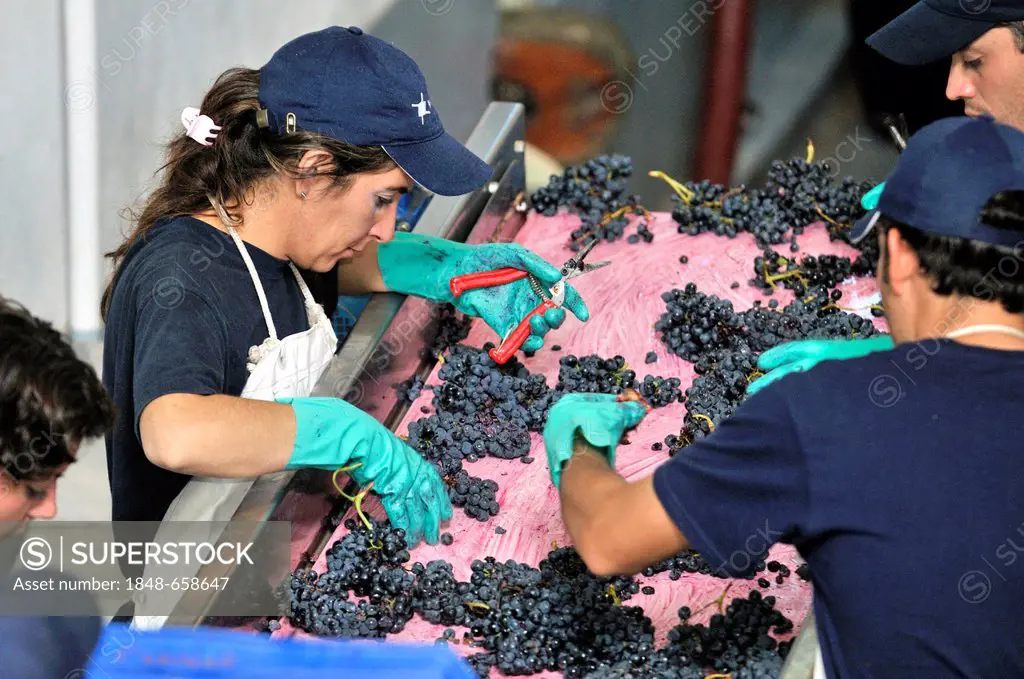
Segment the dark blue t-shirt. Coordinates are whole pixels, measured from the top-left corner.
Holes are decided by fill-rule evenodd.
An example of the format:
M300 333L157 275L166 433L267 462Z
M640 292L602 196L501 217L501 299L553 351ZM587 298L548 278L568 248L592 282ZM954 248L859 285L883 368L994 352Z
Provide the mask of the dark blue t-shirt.
M137 243L126 257L111 301L105 330L103 381L117 408L118 419L106 442L114 521L159 521L190 477L159 468L146 458L141 445L138 426L142 410L156 398L171 393L240 395L248 377L246 364L249 347L261 344L269 335L254 284L232 237L196 219L184 217L158 223L143 242ZM300 289L286 261L245 244L261 281L279 338L309 329Z
M0 617L0 638L4 639L0 647L0 677L10 677L20 679L46 679L90 676L81 670L85 666L99 638L102 620L97 617ZM38 574L32 573L32 579L38 581Z
M1024 399L1024 353L979 348L944 340L926 340L855 360L823 362L807 373L791 375L751 397L708 438L686 449L655 472L655 491L680 530L712 566L738 575L777 541L794 544L811 567L818 632L829 679L856 677L973 677L1024 676L1024 452L1020 433Z

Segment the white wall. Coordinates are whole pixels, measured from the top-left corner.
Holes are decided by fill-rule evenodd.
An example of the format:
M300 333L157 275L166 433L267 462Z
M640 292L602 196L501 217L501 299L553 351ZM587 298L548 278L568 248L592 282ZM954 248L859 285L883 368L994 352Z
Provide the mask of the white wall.
M62 82L61 21L58 0L13 1L4 7L0 31L0 118L3 126L0 145L0 294L17 299L39 315L63 324L67 316L67 293L66 214Z
M260 67L280 45L305 32L333 25L357 25L398 45L420 64L448 131L464 140L487 105L491 51L497 31L497 14L492 2L479 0L96 0L96 56L84 79L76 74L73 100L65 107L61 10L58 0L19 0L6 5L0 31L0 55L6 67L0 72L0 110L6 133L0 136L0 198L4 207L0 227L0 293L25 303L33 312L68 330L68 272L64 118L94 109L99 113L99 203L102 253L117 247L127 226L119 214L151 187L162 158L161 144L179 129L181 108L199 103L205 90L224 69L234 66Z

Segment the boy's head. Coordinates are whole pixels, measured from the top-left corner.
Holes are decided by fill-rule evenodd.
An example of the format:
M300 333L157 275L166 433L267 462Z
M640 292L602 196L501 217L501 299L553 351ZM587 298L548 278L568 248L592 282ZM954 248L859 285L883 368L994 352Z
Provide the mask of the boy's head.
M881 246L878 276L890 329L897 342L937 335L983 313L996 322L1000 316L1019 316L1024 310L1024 133L990 119L950 118L932 124L915 133L886 183L876 207L857 223L850 236L855 243L875 230ZM923 321L934 326L936 317L944 319L946 327L920 327Z
M113 424L114 408L94 370L75 355L71 347L51 325L34 317L19 305L0 297L0 523L0 536L12 528L10 522L21 522L36 518L51 518L56 512L55 488L57 479L75 458L78 447L84 440L104 435Z

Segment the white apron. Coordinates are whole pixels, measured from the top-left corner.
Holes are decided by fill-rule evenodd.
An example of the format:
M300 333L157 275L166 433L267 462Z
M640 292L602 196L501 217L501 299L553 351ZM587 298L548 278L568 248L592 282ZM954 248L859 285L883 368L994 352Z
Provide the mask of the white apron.
M248 269L258 296L269 334L263 344L249 348L248 362L249 376L240 397L268 401L280 398L309 396L334 355L337 341L332 324L321 306L316 303L294 264L288 263L303 295L310 329L279 339L261 282L246 248L234 229L229 227L229 232ZM168 508L155 539L159 542L180 540L199 541L207 539L215 542L219 535L200 536L196 534L196 526L190 526L186 536L181 528L176 532L172 522L180 521L217 523L229 521L251 488L276 482L285 472L257 477L233 479L193 477ZM172 592L166 587L162 592L139 590L134 597L135 604L134 629L154 630L164 626L168 613L185 592ZM165 567L151 565L145 567L144 579L162 577L166 580L196 575L190 571L186 573L181 565Z
M814 675L813 679L827 679L824 668L824 663L820 647L820 645L816 651L815 665L814 670Z
M827 679L819 639L813 605L804 620L801 632L794 638L792 647L783 664L779 679Z

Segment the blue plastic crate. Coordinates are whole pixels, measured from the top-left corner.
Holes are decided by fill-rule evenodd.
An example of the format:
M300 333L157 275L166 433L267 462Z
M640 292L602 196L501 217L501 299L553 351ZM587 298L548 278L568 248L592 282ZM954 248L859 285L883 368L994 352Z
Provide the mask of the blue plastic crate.
M425 191L422 187L415 185L411 190L400 198L396 215L397 223L406 222L414 228L426 207L429 205L432 195Z
M166 628L156 632L136 632L121 624L111 624L104 631L84 676L93 679L274 679L329 677L335 679L475 679L475 673L446 646L426 644L419 645L382 642L293 639L274 640L264 635L209 628Z
M331 320L336 335L342 343L347 338L359 317L367 305L370 299L370 295L354 296L343 295L339 297L335 312Z

